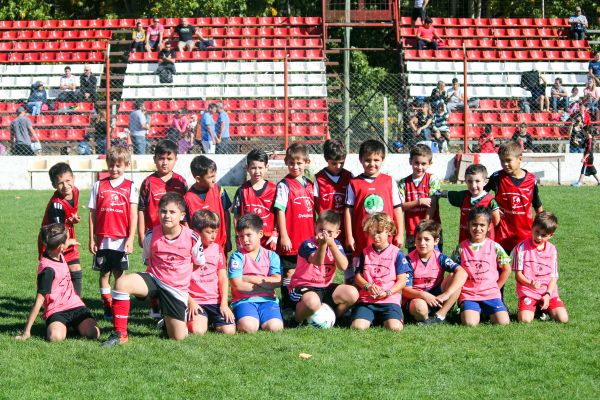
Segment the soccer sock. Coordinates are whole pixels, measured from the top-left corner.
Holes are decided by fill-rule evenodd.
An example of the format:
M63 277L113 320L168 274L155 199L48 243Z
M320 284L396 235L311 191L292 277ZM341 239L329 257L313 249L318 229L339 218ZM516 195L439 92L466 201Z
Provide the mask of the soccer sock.
M116 331L121 333L121 337L127 337L127 333L128 317L130 309L130 297L128 293L120 292L113 290L112 295L113 324Z
M100 288L100 292L103 303L105 308L111 308L112 304L111 288L109 287L107 288Z
M82 271L80 270L78 271L71 271L70 274L71 280L73 284L74 288L74 289L79 296L81 296L82 288Z
M443 321L444 319L445 321L446 316L444 315L445 316L441 316L437 313L434 315L439 319Z
M283 278L282 281L281 291L282 299L282 305L284 309L293 308L289 292L289 286L291 282L291 278Z

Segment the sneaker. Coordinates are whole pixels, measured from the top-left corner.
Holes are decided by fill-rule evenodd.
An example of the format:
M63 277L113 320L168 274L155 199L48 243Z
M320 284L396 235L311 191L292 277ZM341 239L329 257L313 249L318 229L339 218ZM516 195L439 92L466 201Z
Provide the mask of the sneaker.
M108 339L102 343L103 348L104 347L113 347L118 345L123 344L128 342L128 336L122 336L120 332L115 331L113 332L112 332Z
M442 324L446 323L445 318L444 320L440 319L437 315L435 315L428 318L420 323L423 325L433 325Z
M540 316L540 318L539 316L540 321L547 321L551 318L550 317L547 313L543 312Z
M159 309L152 309L152 307L149 311L149 316L154 319L160 320L162 317L162 315Z
M573 187L581 187L581 183L580 182L576 182L570 185Z
M104 320L108 321L112 321L113 319L112 311L111 307L104 306L104 312L103 316Z

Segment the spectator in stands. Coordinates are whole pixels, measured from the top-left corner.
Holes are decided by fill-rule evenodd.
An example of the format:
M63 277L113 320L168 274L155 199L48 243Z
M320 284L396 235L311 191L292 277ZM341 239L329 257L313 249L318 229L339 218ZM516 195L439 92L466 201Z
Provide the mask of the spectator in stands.
M100 110L95 116L92 122L93 133L93 137L95 144L96 149L96 154L106 154L106 144L107 130L106 113L104 110Z
M39 138L34 129L31 120L26 117L26 110L23 106L17 109L17 117L11 122L10 127L11 140L13 140L12 155L30 156L34 155L34 150L32 147L32 143L37 143L39 147Z
M44 85L42 81L37 81L32 84L30 94L28 98L26 106L29 111L32 115L40 115L43 106L47 101L47 93L45 89Z
M160 51L163 47L164 26L160 22L159 18L154 18L152 25L149 26L146 31L146 39L145 46L148 53L155 51Z
M217 138L216 151L217 154L227 154L231 152L230 131L230 120L222 102L218 102L217 107L218 117L215 126L215 130Z
M418 142L424 140L431 140L431 126L433 122L433 118L429 104L425 103L421 108L416 110L409 121L410 132L407 136L407 145L411 147Z
M174 29L174 33L178 34L178 49L182 54L184 50L191 51L194 47L195 43L194 42L193 37L196 32L196 28L190 25L187 18L183 18L180 24Z
M596 86L596 81L593 79L588 79L587 85L584 89L582 103L588 110L593 117L594 121L598 121L600 114L599 106L600 92L600 88Z
M158 59L158 69L154 72L160 76L164 71L169 71L172 76L176 73L175 63L176 59L176 51L171 48L171 43L167 41L164 46L164 49L159 52Z
M497 151L495 144L495 139L493 134L491 125L486 125L479 139L478 138L479 153L496 153Z
M80 94L79 98L83 101L96 103L97 99L97 78L92 74L91 65L84 65L84 73L80 77L80 88L79 90Z
M64 75L60 79L59 89L60 91L57 96L57 101L66 102L77 102L77 78L71 73L71 69L68 65L64 69Z
M435 31L435 29L432 25L432 21L430 18L426 18L423 26L420 26L417 30L418 49L421 50L425 48L436 50L438 49L438 41L442 39Z
M132 41L131 45L130 52L143 52L146 45L146 32L143 27L142 23L139 20L136 24L135 28L132 32Z
M184 137L187 132L188 126L188 120L185 114L185 109L179 109L177 113L175 114L170 127L167 132L167 138L177 144L180 138Z
M546 90L547 82L545 78L542 74L539 74L539 78L540 80L537 85L532 86L534 87L527 88L530 90L532 97L532 104L541 112L550 112L549 103L549 99L546 95Z
M445 82L440 80L437 84L436 88L433 89L430 98L430 103L434 97L438 97L445 103L447 100L447 93L445 85Z
M416 21L419 20L422 24L426 19L427 17L426 8L428 4L429 0L415 0L411 18L413 26L416 26Z
M583 149L582 145L583 145L585 137L584 136L584 125L582 116L578 113L573 119L571 124L569 128L570 146L570 153L582 153Z
M215 123L213 118L213 114L217 111L217 105L214 103L210 103L207 108L207 109L203 114L201 120L202 147L205 154L215 154L215 146L218 142L218 139L215 134Z
M524 152L533 152L533 140L531 136L528 132L526 123L521 123L513 135L511 140L518 142L522 147Z
M585 40L585 33L588 26L588 22L586 17L582 13L581 7L577 6L575 10L575 14L570 17L568 22L571 26L571 37L575 40Z
M433 114L432 132L434 140L438 143L439 148L444 152L448 151L449 137L448 114L446 107L443 103L438 106L434 115Z
M580 111L581 100L579 96L579 91L577 87L573 87L570 95L568 99L568 107L566 111L568 117L572 117L574 115ZM564 120L568 119L570 118L567 118Z
M148 132L150 120L145 114L146 109L143 101L138 100L135 104L135 110L129 114L129 130L133 146L134 154L146 154L147 141L146 137Z
M551 104L552 112L557 112L562 102L562 107L566 110L568 109L569 95L567 90L562 84L562 78L556 78L554 84L551 89Z
M440 104L441 105L446 103L446 101L445 94L446 96L445 90L441 93L439 87L437 87L432 90L432 93L429 99L429 102L432 108L432 109L437 110Z
M588 67L588 74L590 78L595 80L596 84L600 84L600 52L596 52L593 60L589 62Z
M447 90L447 111L450 113L454 112L457 108L459 110L464 109L464 91L460 86L459 82L457 78L453 78L452 83L452 88Z

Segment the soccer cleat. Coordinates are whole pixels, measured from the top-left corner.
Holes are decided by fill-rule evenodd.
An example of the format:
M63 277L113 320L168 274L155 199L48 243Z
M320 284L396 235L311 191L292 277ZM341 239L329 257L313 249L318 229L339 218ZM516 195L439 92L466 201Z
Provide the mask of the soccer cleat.
M573 187L581 187L581 183L580 182L576 182L570 185Z
M442 324L446 323L446 321L441 319L436 315L435 315L428 318L421 322L422 325L433 325Z
M103 316L104 320L108 321L112 321L113 319L112 311L111 307L104 306L104 312Z
M108 339L102 343L103 348L104 347L113 347L128 342L128 336L124 336L119 332L116 331L112 332Z
M149 316L154 319L158 319L157 320L162 318L162 315L159 309L153 309L152 307L149 311Z

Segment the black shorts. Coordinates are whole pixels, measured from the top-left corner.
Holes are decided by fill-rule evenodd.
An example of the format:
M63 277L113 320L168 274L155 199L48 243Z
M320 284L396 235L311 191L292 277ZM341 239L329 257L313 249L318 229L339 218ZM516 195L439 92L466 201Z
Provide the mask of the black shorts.
M381 324L390 319L396 319L403 322L403 315L402 310L399 304L385 303L380 304L364 303L358 303L353 307L352 316L352 320L361 319L367 320L374 324Z
M208 324L216 327L228 325L234 325L236 322L227 322L223 316L220 311L220 306L217 304L198 304L202 309L202 311L197 312L208 319Z
M91 312L87 307L83 306L64 311L57 312L49 316L46 320L46 326L48 326L54 322L60 322L68 328L78 329L79 325L84 321L89 318L93 319Z
M155 298L159 298L159 306L163 316L169 316L175 319L185 322L187 321L187 312L188 310L187 303L176 298L171 292L157 284L156 279L150 274L143 272L139 272L138 275L140 275L146 284L148 289L148 295L143 300L147 300Z
M410 306L411 302L416 299L411 299L402 297L403 302L402 303L402 310L406 317L406 321L412 321L413 319L410 313ZM435 296L442 294L442 289L441 284L437 286L432 288L426 291ZM430 316L436 313L440 308L430 308L429 314Z
M124 271L129 269L129 264L128 257L125 252L107 249L101 249L103 250L98 250L96 254L93 259L92 269L96 271L104 272L113 271Z
M587 176L592 176L597 174L597 171L594 165L587 166L585 165L582 167L581 174Z
M298 256L296 255L284 255L280 256L282 272L283 270L284 274L289 270L294 269L295 269L297 264L297 260Z
M290 298L295 308L299 302L304 294L308 292L313 292L318 295L321 302L327 304L335 310L336 305L332 297L333 293L338 286L339 285L335 283L323 288L310 287L308 286L303 286L295 287L290 293Z
M413 8L412 12L411 19L413 22L417 20L416 19L420 18L421 19L421 23L423 24L425 19L426 19L426 12L424 8L420 7Z

